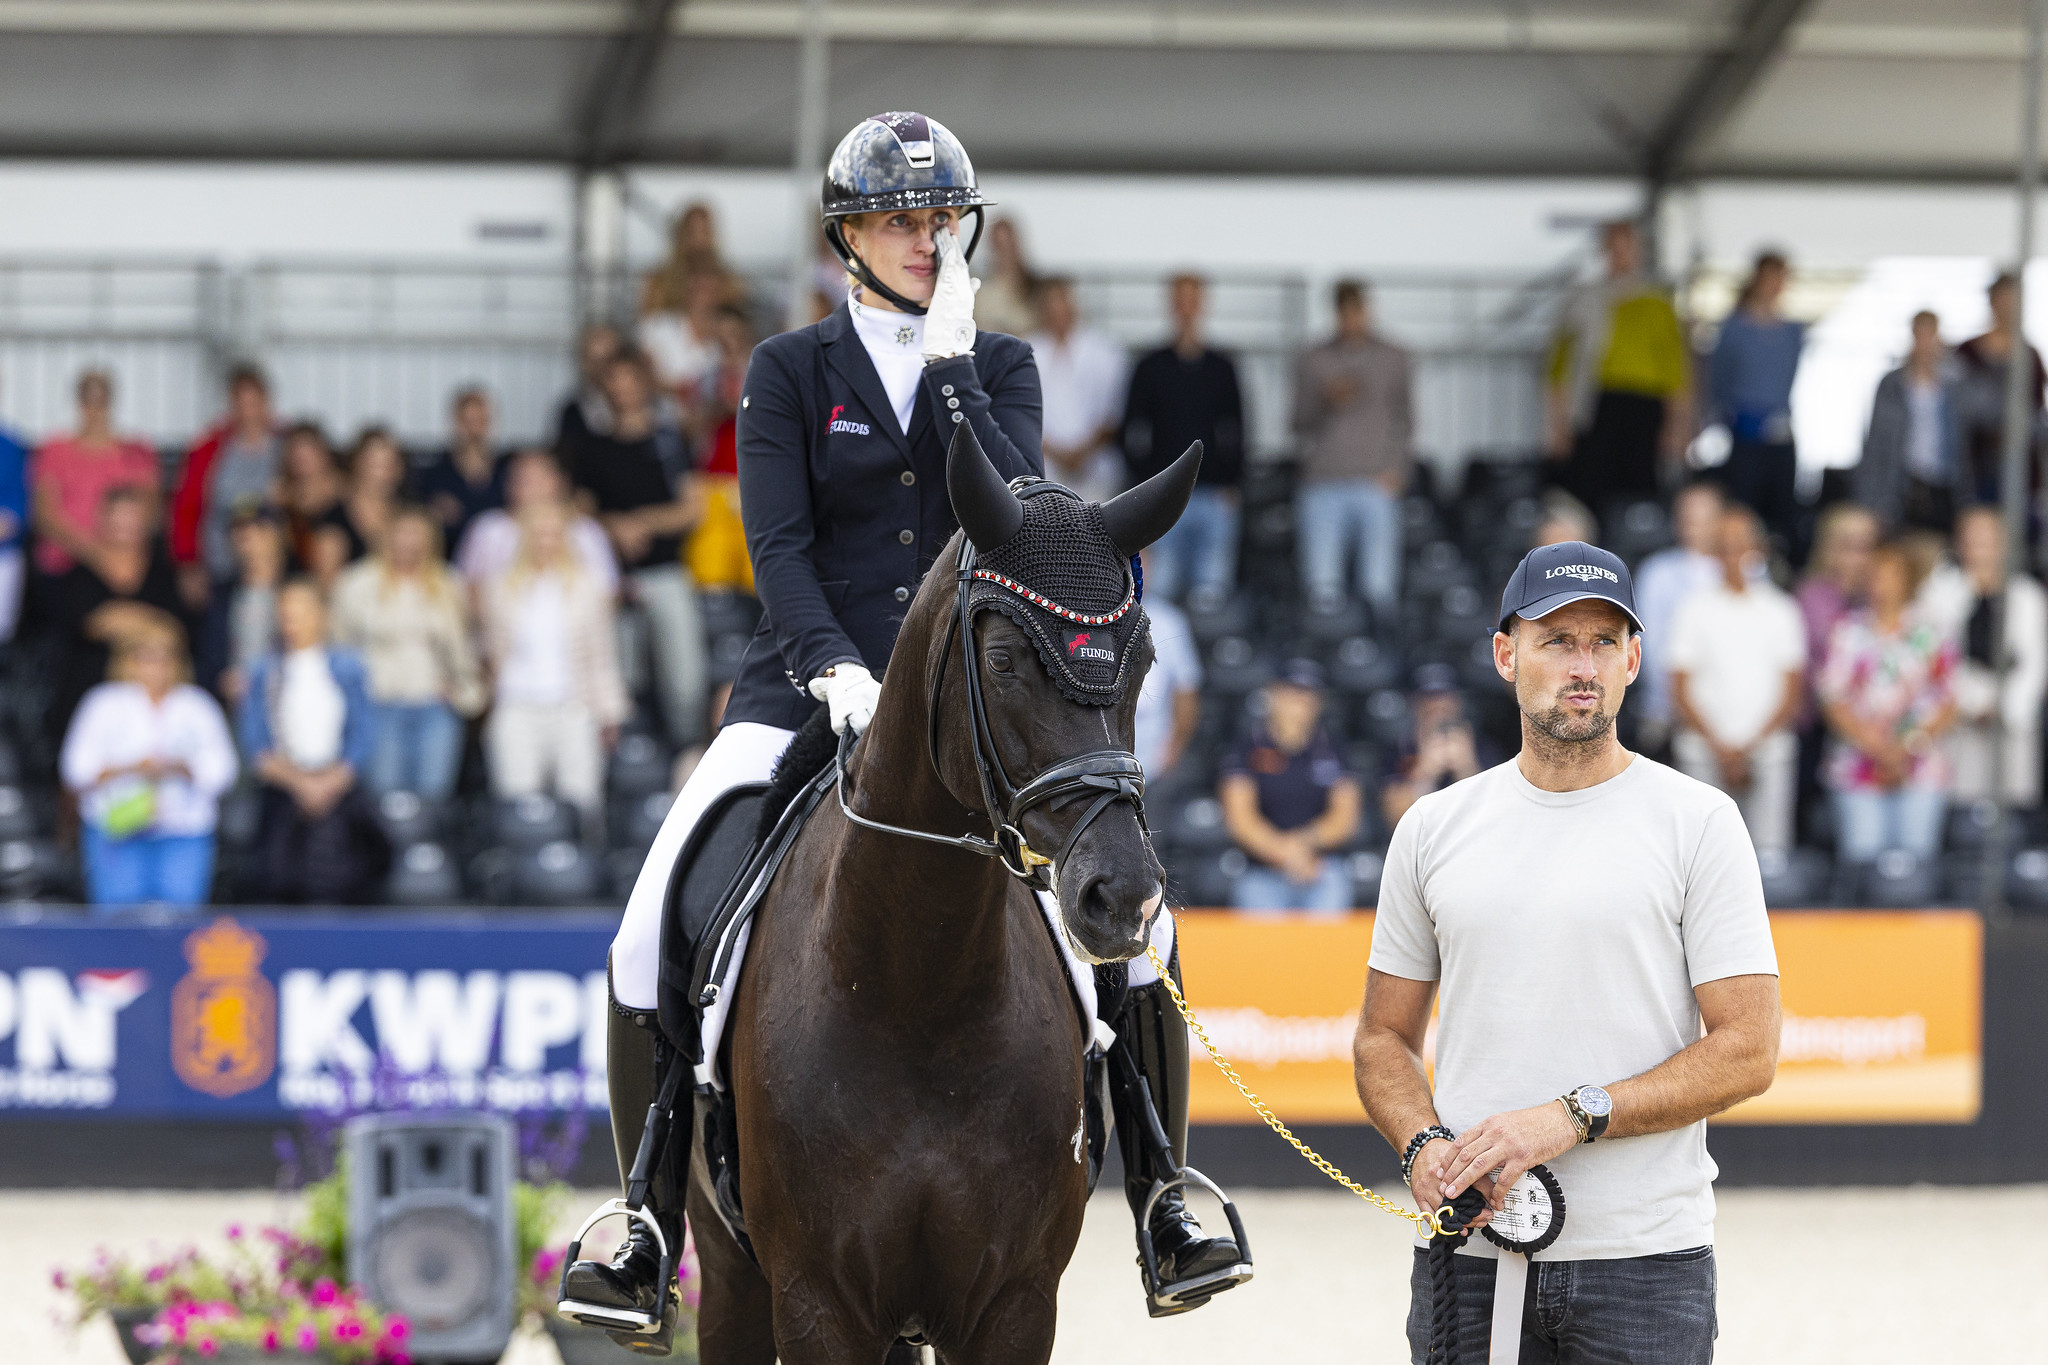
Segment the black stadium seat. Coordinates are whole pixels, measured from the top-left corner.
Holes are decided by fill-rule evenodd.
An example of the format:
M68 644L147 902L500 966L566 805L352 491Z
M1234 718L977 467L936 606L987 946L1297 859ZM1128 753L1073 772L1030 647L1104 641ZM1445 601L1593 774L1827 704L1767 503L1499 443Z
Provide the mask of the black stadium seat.
M1212 851L1226 847L1232 842L1225 826L1221 804L1214 796L1202 795L1178 804L1170 816L1167 831L1171 843L1181 849L1199 852Z
M25 839L38 833L38 824L32 805L21 788L13 786L0 786L0 840Z
M492 829L495 842L503 847L520 850L534 849L546 844L575 839L577 835L577 821L575 808L550 796L538 793L497 801L493 812Z
M653 843L674 801L674 794L663 791L621 803L615 808L610 829L613 846L622 850L636 850L643 854Z
M407 906L428 906L460 903L463 899L463 890L455 861L440 843L423 840L400 848L395 855L385 888L385 896L393 904Z
M570 906L594 903L603 893L609 877L605 866L579 843L565 838L516 852L511 863L512 895L517 903L529 906Z
M1342 640L1331 653L1327 675L1332 690L1341 695L1359 696L1392 686L1400 679L1399 660L1392 650L1371 636L1359 635Z
M1271 678L1272 668L1245 636L1228 635L1216 640L1209 650L1205 662L1204 691L1223 698L1238 698L1262 686Z
M395 849L438 841L443 836L445 811L437 804L429 802L413 791L394 790L382 794L377 800L377 819Z
M2007 899L2014 909L2029 912L2048 912L2048 848L2036 847L2020 850L2010 861L2006 886Z
M1757 853L1767 907L1775 909L1808 907L1824 904L1828 898L1831 872L1829 861L1824 854L1812 849L1777 850L1768 848Z
M1917 908L1937 904L1939 900L1939 864L1933 860L1923 860L1902 849L1888 849L1861 869L1861 904L1870 908Z
M672 757L659 741L643 731L630 730L622 735L611 756L608 771L608 784L614 796L632 798L668 790L670 784Z

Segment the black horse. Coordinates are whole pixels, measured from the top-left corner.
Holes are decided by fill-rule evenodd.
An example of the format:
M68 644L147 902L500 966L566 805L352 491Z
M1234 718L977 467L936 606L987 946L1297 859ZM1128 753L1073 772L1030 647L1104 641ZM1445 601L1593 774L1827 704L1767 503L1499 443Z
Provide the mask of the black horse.
M729 1060L750 1256L720 1223L701 1151L694 1156L687 1206L704 1273L699 1346L707 1365L884 1362L901 1339L925 1340L950 1365L1045 1361L1053 1348L1057 1285L1078 1238L1087 1196L1082 1059L1087 1042L1059 953L1028 881L1054 884L1070 943L1085 961L1122 962L1141 954L1163 902L1162 872L1142 822L1143 773L1130 754L1136 697L1151 651L1128 560L1178 519L1194 483L1200 451L1098 509L1052 487L1013 493L963 428L949 456L949 490L963 531L908 609L872 724L847 762L841 802L822 803L759 904L729 1026ZM980 568L973 547L1006 551L995 563L1056 563L1062 588ZM1093 683L1053 655L1097 658ZM1062 500L1056 515L1026 514L1035 493ZM1093 687L1114 704L1078 704L1076 689ZM1218 1271L1219 1289L1249 1275ZM1097 599L1062 605L1060 591ZM1008 773L1035 775L1013 789Z

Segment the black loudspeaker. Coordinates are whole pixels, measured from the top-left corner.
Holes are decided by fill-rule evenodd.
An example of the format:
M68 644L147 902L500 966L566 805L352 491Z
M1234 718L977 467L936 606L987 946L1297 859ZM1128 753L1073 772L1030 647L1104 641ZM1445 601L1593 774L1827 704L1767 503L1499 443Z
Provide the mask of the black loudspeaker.
M375 1114L352 1119L344 1129L344 1149L349 1165L348 1275L385 1311L405 1314L414 1329L409 1349L415 1361L496 1362L508 1346L513 1329L517 1273L513 1200L516 1142L512 1123L502 1116L482 1114Z

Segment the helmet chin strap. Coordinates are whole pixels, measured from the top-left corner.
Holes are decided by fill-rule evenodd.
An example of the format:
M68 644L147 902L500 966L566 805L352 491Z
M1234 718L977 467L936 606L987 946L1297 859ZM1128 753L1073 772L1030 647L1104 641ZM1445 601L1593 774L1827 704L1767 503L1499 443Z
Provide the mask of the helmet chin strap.
M852 248L843 235L842 218L826 219L824 231L829 243L857 281L866 288L873 290L900 310L910 315L923 316L928 312L927 305L914 302L882 282ZM971 206L961 214L962 219L970 212L975 220L974 231L963 252L964 259L971 261L985 228L985 216L980 206Z

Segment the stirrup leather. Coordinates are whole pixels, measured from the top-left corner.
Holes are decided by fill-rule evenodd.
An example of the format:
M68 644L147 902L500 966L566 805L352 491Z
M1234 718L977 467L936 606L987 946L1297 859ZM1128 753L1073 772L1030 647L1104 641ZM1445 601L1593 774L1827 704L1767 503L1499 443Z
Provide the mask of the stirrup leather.
M1254 1268L1244 1227L1235 1205L1217 1184L1191 1166L1182 1166L1175 1176L1154 1182L1138 1222L1137 1236L1149 1316L1156 1318L1180 1314L1201 1306L1215 1295L1252 1279ZM1186 1279L1162 1284L1151 1219L1162 1198L1172 1191L1198 1185L1219 1199L1231 1231L1231 1239L1239 1258L1223 1268Z
M657 1220L643 1207L635 1207L623 1198L613 1198L597 1209L582 1225L567 1247L558 1292L557 1311L564 1317L607 1331L652 1335L661 1332L665 1322L675 1323L679 1309L676 1252L670 1245ZM660 1310L652 1314L613 1305L600 1304L569 1298L568 1279L571 1268L579 1261L582 1242L596 1223L618 1214L651 1230L660 1254L658 1284L662 1286Z

